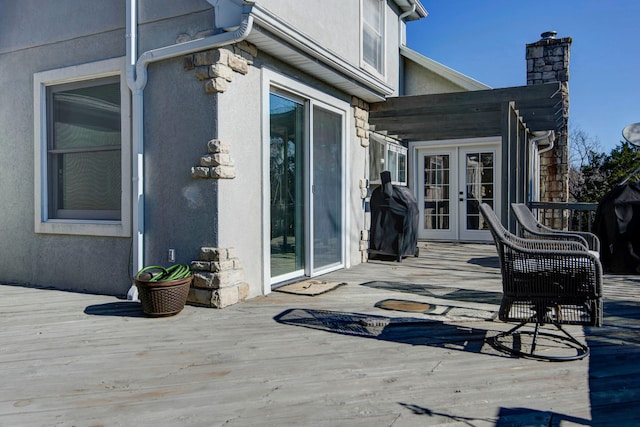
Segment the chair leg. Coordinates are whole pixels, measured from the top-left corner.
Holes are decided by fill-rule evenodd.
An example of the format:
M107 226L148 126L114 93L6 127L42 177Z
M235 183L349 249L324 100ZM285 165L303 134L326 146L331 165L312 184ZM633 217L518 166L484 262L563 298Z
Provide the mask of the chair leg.
M563 332L564 336L540 331L540 323L536 323L533 331L517 331L528 323L522 322L508 331L498 334L489 340L490 344L499 350L516 356L547 361L569 361L582 359L590 354L590 349L585 345L581 343L558 324L554 322L554 326ZM566 356L562 355L548 355L535 352L538 342L538 337L545 337L555 341L563 343L566 348L571 350L575 350L575 354ZM520 343L519 347L523 344L522 336L532 336L531 341L530 350L518 349L515 345L516 341ZM502 341L511 339L513 345L508 345Z
M535 328L533 338L531 346L531 350L530 354L534 354L535 350L536 343L539 331L539 326L541 325L537 322L536 321Z

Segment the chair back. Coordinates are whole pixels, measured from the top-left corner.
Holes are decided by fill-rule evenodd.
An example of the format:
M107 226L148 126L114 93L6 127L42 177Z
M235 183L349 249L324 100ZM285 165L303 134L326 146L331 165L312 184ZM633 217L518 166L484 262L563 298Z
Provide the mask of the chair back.
M507 273L504 268L505 264L504 260L505 250L505 244L510 236L511 234L502 224L492 208L486 203L479 203L479 208L481 213L489 227L495 245L498 253L503 279Z
M542 228L533 214L525 204L521 203L512 203L511 207L517 221L521 228L531 233L538 233L542 231Z
M590 232L580 231L557 230L546 226L540 223L533 214L526 204L520 203L513 203L511 206L513 212L519 225L521 236L528 238L537 238L559 240L567 240L581 243L595 253L600 252L600 243L598 237L594 234Z

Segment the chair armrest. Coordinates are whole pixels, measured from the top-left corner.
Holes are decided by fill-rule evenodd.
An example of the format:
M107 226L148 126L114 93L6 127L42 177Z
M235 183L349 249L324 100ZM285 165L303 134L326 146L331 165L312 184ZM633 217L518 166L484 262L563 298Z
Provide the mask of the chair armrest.
M526 230L524 234L526 238L542 239L551 240L562 240L576 242L581 244L587 248L590 247L587 240L583 237L577 234L569 232L557 231L549 229L547 229L552 231L534 231Z
M519 246L523 249L528 249L536 251L542 250L545 251L572 251L589 253L586 245L576 241L567 241L563 239L542 239L538 238L532 239L522 238L514 236L510 236L509 240L517 246Z
M556 230L548 227L541 224L538 224L539 233L545 235L552 234L565 237L569 239L574 239L578 236L583 241L589 249L598 252L600 251L600 243L598 237L594 233L583 231L574 231Z

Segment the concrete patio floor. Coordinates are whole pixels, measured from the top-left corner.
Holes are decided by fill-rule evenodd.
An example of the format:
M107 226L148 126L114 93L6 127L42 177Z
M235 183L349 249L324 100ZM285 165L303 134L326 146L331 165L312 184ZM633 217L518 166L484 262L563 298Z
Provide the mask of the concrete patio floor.
M511 327L492 318L500 298L501 282L495 249L493 245L430 243L421 247L420 256L398 262L377 260L321 277L348 284L314 297L275 292L219 310L187 306L178 316L164 318L144 318L139 304L110 297L0 284L0 426L459 426L640 425L640 276L605 276L605 325L600 328L569 327L572 333L591 347L591 355L581 361L552 363L505 356L486 343L484 339ZM422 313L383 309L388 302L427 303L432 311Z

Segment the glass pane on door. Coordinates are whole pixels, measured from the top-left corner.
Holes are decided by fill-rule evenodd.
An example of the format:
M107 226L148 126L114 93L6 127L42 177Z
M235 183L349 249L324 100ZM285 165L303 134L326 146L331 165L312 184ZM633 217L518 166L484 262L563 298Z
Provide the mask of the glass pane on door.
M271 267L271 277L277 277L304 269L304 149L304 104L272 93L270 97L270 169Z
M466 202L466 230L486 230L488 229L479 211L479 203L486 203L493 208L495 199L494 188L495 184L494 163L494 152L467 152L465 156L465 162L466 166L465 170Z
M342 261L342 231L343 227L342 204L342 116L338 114L319 107L313 106L313 178L312 187L313 209L313 271L343 262Z
M449 230L451 226L450 195L450 154L440 154L438 155L425 155L423 159L424 171L424 212L423 225L425 230Z

